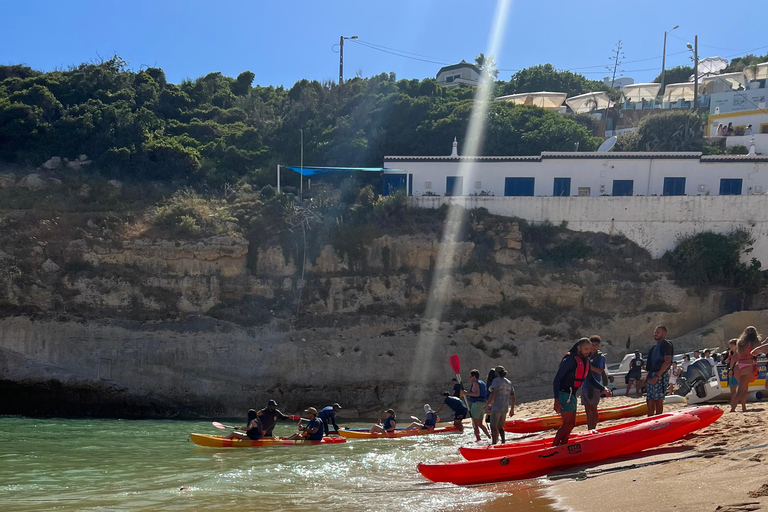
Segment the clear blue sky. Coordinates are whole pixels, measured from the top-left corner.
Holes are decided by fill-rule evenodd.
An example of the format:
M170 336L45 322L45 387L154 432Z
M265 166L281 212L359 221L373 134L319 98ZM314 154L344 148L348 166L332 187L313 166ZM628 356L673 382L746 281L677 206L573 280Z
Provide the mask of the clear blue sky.
M0 64L20 63L46 71L117 54L129 62L133 70L145 65L162 67L172 83L218 71L232 77L245 70L254 71L257 84L290 86L300 79L338 80L338 54L333 51L340 35L357 35L363 42L423 56L424 60L450 63L473 60L478 53L485 52L495 1L479 0L473 2L449 0L332 1L200 0L28 0L6 2L3 6L3 29L0 33ZM624 41L624 74L640 82L650 81L660 72L663 32L679 24L667 41L667 67L690 63L684 47L698 33L700 58L711 56L734 57L750 51L759 55L768 52L764 10L759 2L729 3L721 0L617 2L593 1L513 1L502 49L496 57L501 79L509 79L514 69L549 62L559 68L582 72L589 78L600 79L608 73L603 69L618 39ZM359 71L365 76L394 71L399 78L433 78L442 64L405 58L347 41L345 45L345 78Z

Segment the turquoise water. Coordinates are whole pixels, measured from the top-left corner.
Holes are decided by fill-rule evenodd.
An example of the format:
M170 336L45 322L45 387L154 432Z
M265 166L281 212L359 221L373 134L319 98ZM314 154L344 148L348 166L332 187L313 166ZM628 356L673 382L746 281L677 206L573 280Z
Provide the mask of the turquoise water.
M549 510L549 500L542 498L535 483L517 483L469 488L429 483L416 471L417 462L459 460L458 445L473 441L473 434L416 437L398 440L352 440L344 444L301 447L272 447L245 449L215 449L196 446L186 438L190 432L222 434L206 421L136 421L85 419L34 419L0 416L0 511L144 511L157 510L296 511L316 507L332 507L347 511L391 510ZM287 436L295 431L295 424L280 424L274 433Z

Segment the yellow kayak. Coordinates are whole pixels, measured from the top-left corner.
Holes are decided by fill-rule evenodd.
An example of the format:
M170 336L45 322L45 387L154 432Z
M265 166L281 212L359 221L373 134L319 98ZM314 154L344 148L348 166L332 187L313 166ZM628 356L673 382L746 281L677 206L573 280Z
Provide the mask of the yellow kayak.
M325 437L321 440L316 441L304 440L290 440L285 438L275 437L265 437L258 440L227 439L221 436L191 433L188 438L196 444L202 446L220 448L240 448L253 447L276 446L296 446L307 445L334 444L347 442L345 438L337 437Z
M445 427L440 427L432 429L397 429L391 433L372 433L368 430L358 429L340 429L338 432L339 435L349 439L362 439L385 438L396 438L437 434L461 433L456 427L450 426Z
M546 430L559 428L562 424L562 418L559 414L540 417L516 420L510 420L505 423L504 430L508 432L519 433L533 433ZM647 413L647 402L643 402L631 405L608 408L598 410L598 421L603 421L624 418L639 416ZM576 425L582 425L587 423L586 417L586 413L582 411L576 414Z

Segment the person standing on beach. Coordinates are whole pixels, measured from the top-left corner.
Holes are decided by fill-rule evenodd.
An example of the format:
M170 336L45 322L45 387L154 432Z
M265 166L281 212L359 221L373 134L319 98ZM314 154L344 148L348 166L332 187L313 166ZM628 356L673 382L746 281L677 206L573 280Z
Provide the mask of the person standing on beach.
M503 366L499 366L495 368L496 376L490 387L491 394L485 409L491 411L491 422L492 444L496 445L500 437L502 445L505 443L505 437L504 424L506 420L507 412L510 418L514 415L515 399L515 392L512 383L506 378L507 372Z
M654 331L654 339L656 343L648 352L647 367L648 375L646 379L647 393L646 399L648 406L648 417L663 413L664 398L669 384L669 370L671 365L674 349L672 343L666 339L667 329L665 326L657 326Z
M581 402L585 409L587 420L588 429L593 431L596 427L598 422L598 407L601 396L601 392L592 386L588 380L581 389ZM595 380L602 382L602 377L606 364L605 356L599 351L601 340L599 335L594 335L589 338L591 345L591 353L589 357L591 372L594 374Z
M743 412L746 412L746 401L748 393L749 383L753 379L756 362L754 360L754 351L760 349L761 339L760 335L753 326L748 326L737 340L735 353L731 360L730 367L732 374L738 382L737 392L731 396L731 412L735 411L737 404L741 404Z
M480 432L481 429L490 440L491 436L483 422L483 409L487 400L486 383L480 380L480 375L478 369L472 369L470 373L470 389L463 394L469 399L470 405L470 414L472 421L474 431L477 442L481 441Z
M630 368L625 378L625 382L627 385L626 395L629 396L633 383L635 383L636 392L637 396L641 396L641 379L643 366L643 362L641 354L639 351L635 351L635 357L630 362Z
M612 396L611 392L602 385L596 378L590 367L589 356L592 350L591 341L587 338L581 338L562 359L553 382L554 400L554 411L562 416L562 424L555 436L552 447L566 444L571 432L575 425L577 404L576 395L585 381L589 380L592 385L601 392L605 392L608 397Z

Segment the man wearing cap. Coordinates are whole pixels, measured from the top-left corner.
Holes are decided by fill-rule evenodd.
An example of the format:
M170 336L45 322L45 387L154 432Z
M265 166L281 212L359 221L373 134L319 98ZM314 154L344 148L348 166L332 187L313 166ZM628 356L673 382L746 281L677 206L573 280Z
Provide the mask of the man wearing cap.
M317 410L313 407L310 407L303 412L308 418L310 420L306 427L298 426L300 432L293 435L287 438L289 440L297 440L304 439L312 441L319 441L323 439L323 422L319 419Z
M291 417L283 413L277 409L277 403L273 398L268 401L267 407L257 412L258 417L261 422L265 437L271 437L273 429L276 424L278 419L291 419Z
M332 424L336 432L340 429L336 423L336 417L337 411L341 409L341 407L338 403L334 403L332 406L328 406L322 409L318 415L318 419L322 421L324 427L325 435L329 435L329 423Z
M501 443L505 444L505 433L503 428L508 413L509 417L514 416L515 396L514 387L510 381L506 378L507 372L503 366L497 366L495 370L496 377L490 386L491 394L485 409L491 411L491 422L492 444L496 444L501 437Z

